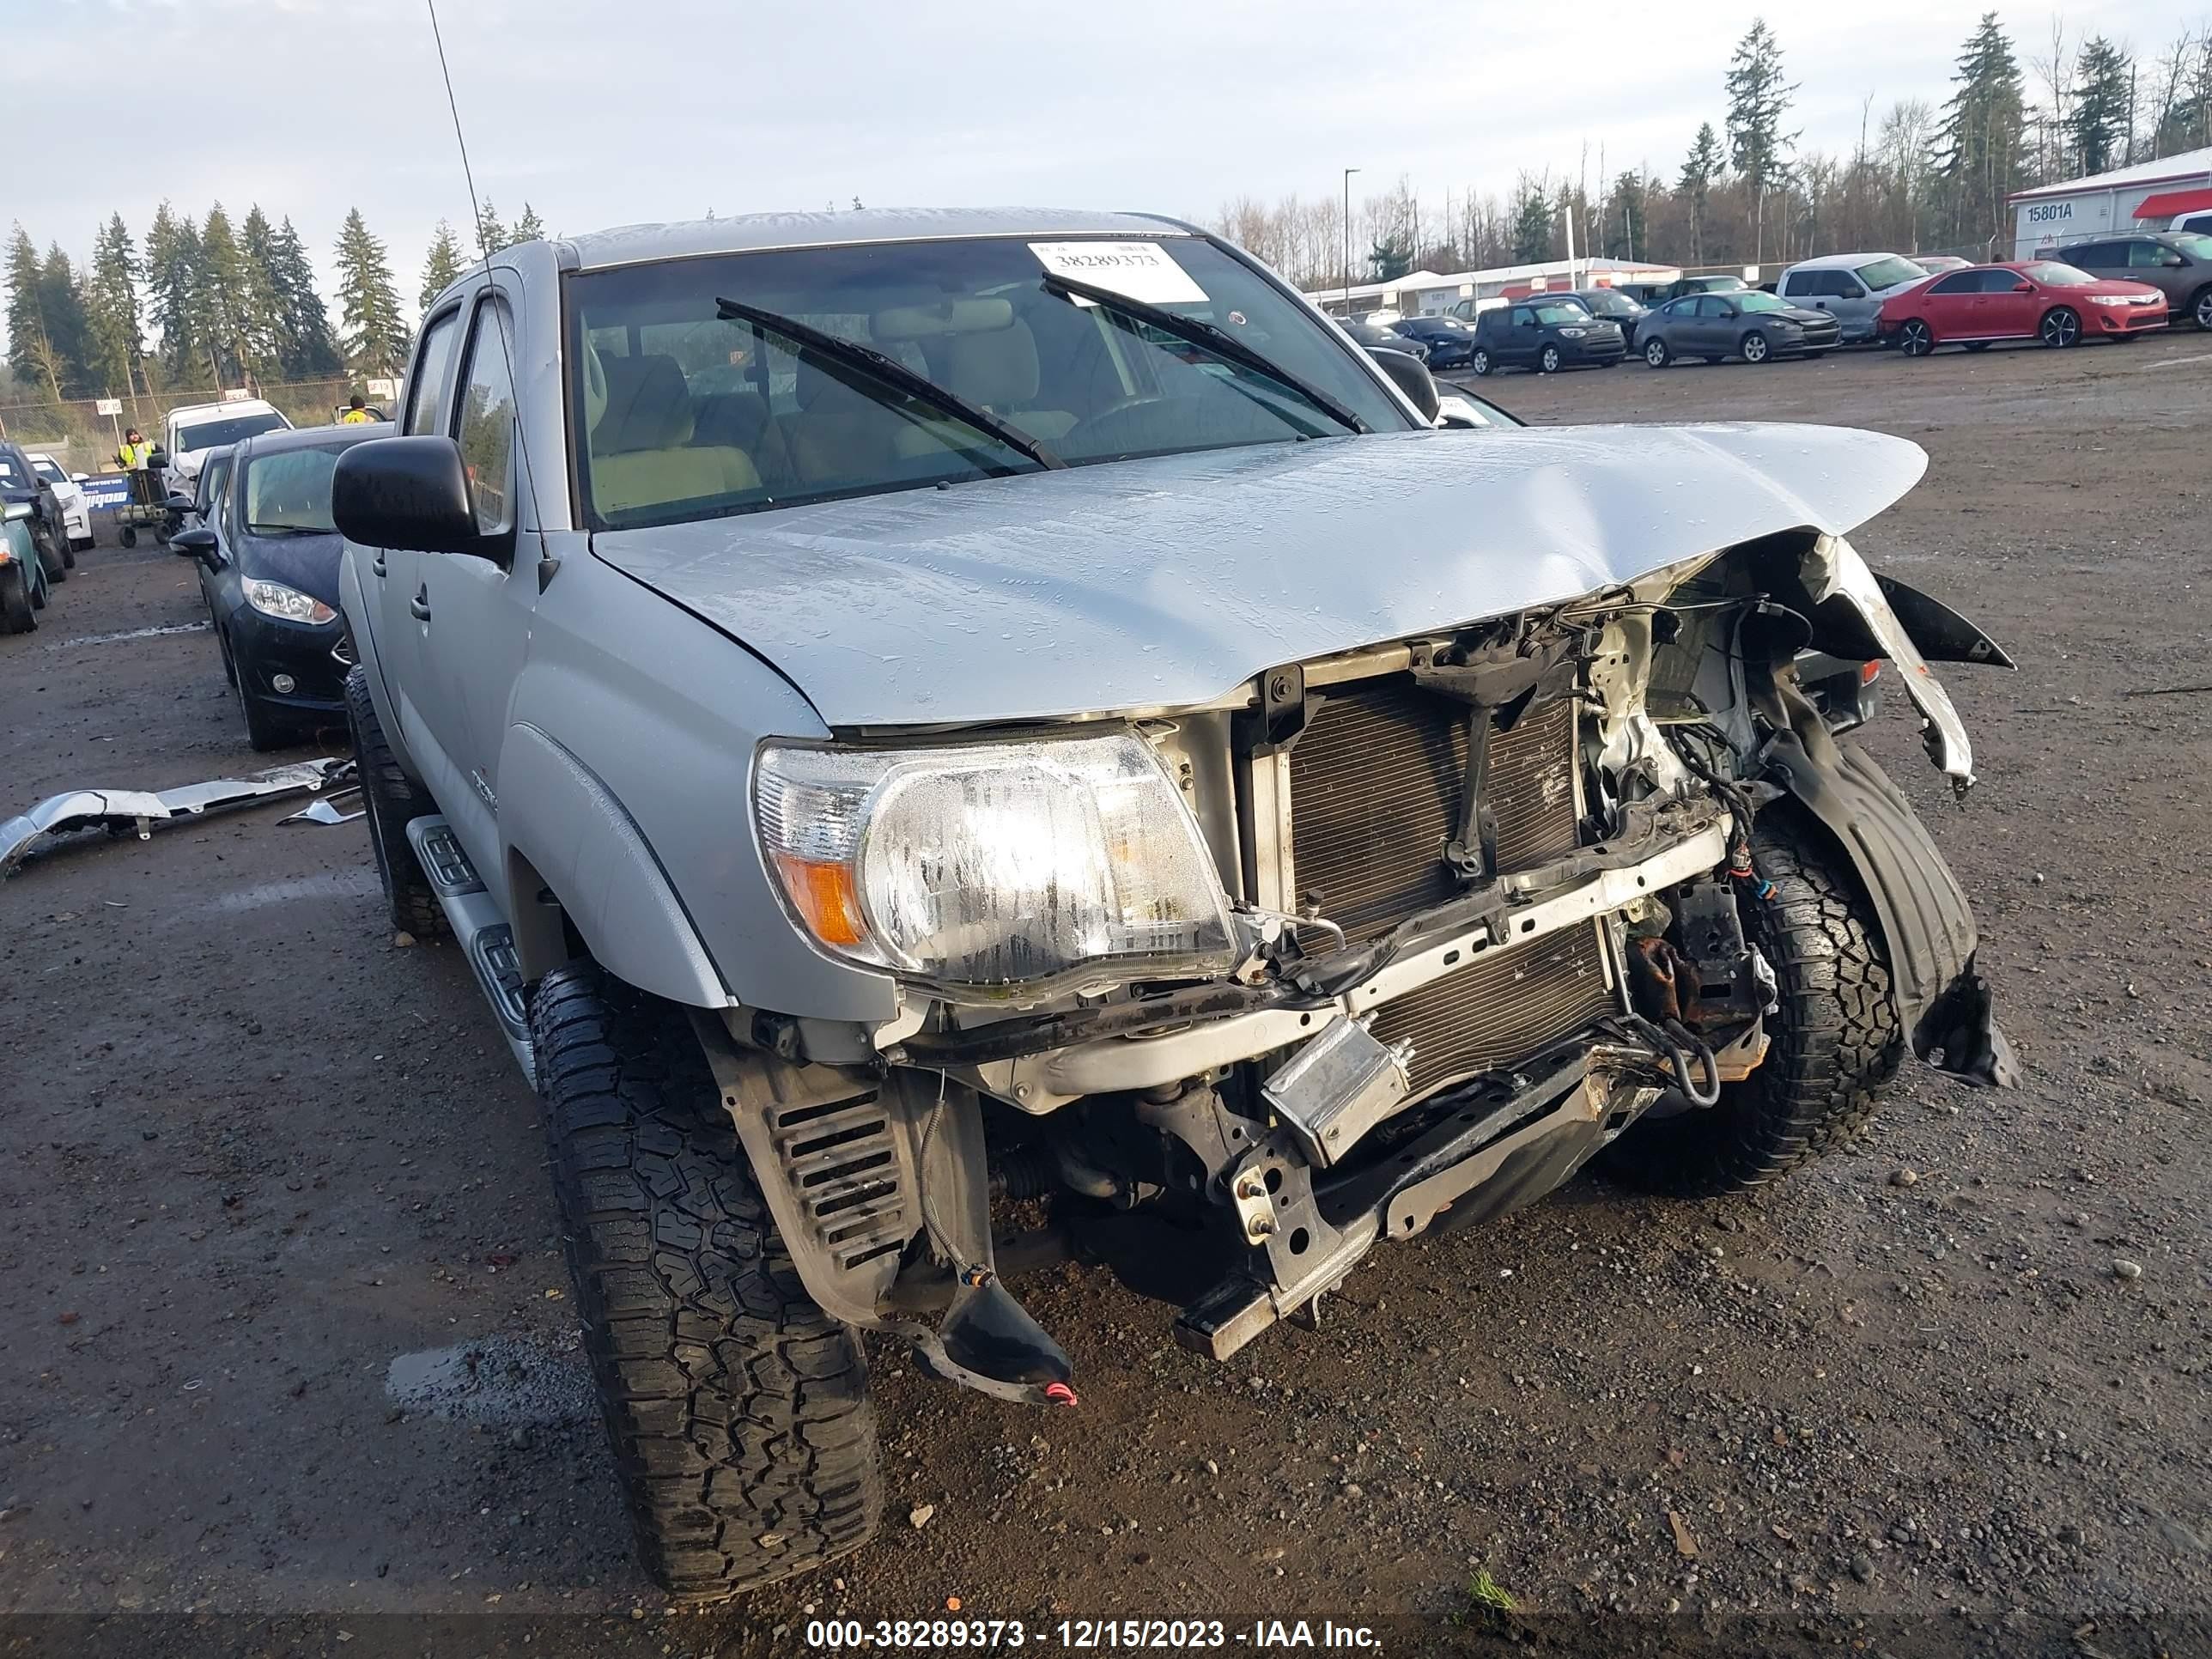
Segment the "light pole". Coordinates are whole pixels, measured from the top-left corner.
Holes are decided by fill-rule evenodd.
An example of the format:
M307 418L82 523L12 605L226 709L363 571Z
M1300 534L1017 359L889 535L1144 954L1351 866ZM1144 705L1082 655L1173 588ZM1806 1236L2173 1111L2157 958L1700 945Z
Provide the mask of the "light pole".
M1343 238L1344 304L1347 319L1351 315L1350 295L1351 281L1350 247L1349 185L1350 178L1362 170L1358 167L1347 167L1343 170L1343 199L1344 204Z

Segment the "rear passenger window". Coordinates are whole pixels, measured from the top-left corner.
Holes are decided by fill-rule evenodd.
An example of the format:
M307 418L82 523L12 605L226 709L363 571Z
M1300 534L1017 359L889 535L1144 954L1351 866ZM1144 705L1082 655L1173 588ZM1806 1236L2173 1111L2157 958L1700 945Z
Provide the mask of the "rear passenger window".
M1980 280L1983 273L1969 270L1952 273L1939 279L1926 291L1932 295L1950 295L1984 291Z
M424 331L408 390L402 431L410 435L422 435L436 431L438 413L447 381L460 313L457 307L434 320Z
M2113 257L2118 251L2115 245L2107 243L2092 243L2063 250L2063 261L2081 268L2092 268L2121 263Z
M501 532L514 526L513 500L515 399L508 366L513 340L504 303L489 297L477 307L460 398L456 411L454 433L471 485L478 531L487 536Z

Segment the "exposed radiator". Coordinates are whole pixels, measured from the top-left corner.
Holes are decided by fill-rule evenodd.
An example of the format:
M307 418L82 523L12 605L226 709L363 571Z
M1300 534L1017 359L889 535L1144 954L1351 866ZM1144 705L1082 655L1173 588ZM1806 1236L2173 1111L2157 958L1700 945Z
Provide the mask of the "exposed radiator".
M1372 1022L1375 1036L1387 1043L1410 1039L1415 1050L1408 1072L1413 1094L1419 1095L1460 1079L1513 1065L1613 1011L1618 1004L1607 981L1597 923L1564 929L1526 945L1485 952L1465 968L1382 1006Z
M1468 755L1467 708L1398 677L1328 697L1291 752L1293 885L1300 905L1312 903L1357 941L1452 897L1460 883L1443 852L1459 826ZM1573 703L1561 699L1528 710L1510 732L1492 731L1487 803L1496 822L1498 870L1510 873L1571 852L1577 842Z

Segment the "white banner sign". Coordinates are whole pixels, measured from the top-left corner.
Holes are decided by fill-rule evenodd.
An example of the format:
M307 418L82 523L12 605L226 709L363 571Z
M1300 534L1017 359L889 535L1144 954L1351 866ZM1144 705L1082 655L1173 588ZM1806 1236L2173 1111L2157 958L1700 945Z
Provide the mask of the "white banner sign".
M96 413L103 416L119 416L122 411L122 401L118 398L100 398L96 401Z

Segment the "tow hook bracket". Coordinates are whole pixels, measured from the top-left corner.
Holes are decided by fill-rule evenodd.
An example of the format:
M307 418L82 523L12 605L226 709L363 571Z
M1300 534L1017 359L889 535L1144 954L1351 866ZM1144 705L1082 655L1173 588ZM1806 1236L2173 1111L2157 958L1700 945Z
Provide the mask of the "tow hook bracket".
M1317 1168L1329 1168L1355 1146L1376 1126L1396 1111L1411 1091L1407 1069L1413 1052L1410 1042L1387 1046L1374 1036L1363 1020L1345 1019L1334 1022L1268 1078L1261 1088L1262 1098L1292 1133L1310 1162ZM1241 1190L1236 1194L1249 1239L1253 1236Z

